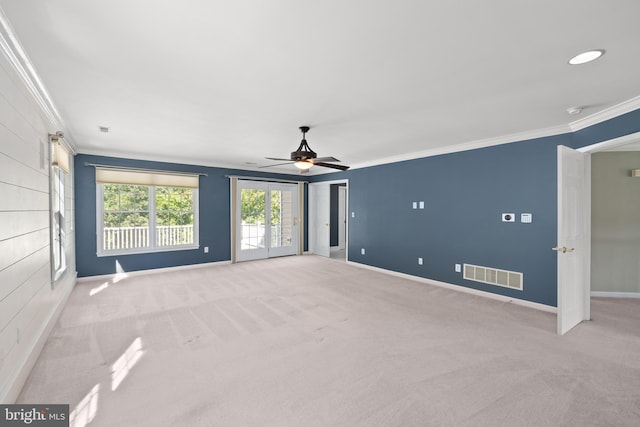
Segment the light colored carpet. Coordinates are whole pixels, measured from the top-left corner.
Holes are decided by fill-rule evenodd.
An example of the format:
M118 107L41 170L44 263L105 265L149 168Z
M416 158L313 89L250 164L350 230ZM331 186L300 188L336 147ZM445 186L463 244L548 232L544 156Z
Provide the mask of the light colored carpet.
M75 412L74 426L387 426L640 426L640 300L593 299L593 320L582 324L562 338L556 335L555 315L382 274L317 256L290 257L130 277L115 283L101 281L78 283L17 403L69 403Z

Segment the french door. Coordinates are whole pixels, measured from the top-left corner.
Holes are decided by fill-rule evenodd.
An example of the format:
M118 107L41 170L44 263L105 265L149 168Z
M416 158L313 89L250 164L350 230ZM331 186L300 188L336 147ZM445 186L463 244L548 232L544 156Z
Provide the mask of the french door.
M299 224L298 201L298 184L288 184L243 180L239 180L237 185L236 204L236 240L235 244L237 261L242 261L289 255L294 255L298 253Z

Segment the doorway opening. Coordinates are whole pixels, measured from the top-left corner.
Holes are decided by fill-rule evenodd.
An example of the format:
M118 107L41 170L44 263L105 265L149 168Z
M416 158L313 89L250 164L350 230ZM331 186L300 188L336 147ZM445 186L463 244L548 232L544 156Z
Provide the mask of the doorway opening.
M634 298L640 298L640 271L637 264L640 254L640 240L636 230L640 229L640 180L631 172L640 168L640 133L631 136L633 140L626 142L630 138L625 138L624 144L611 144L592 154L591 161L592 202L591 207L591 272L590 296Z
M635 143L640 142L640 132L632 134L584 147L577 150L563 149L567 147L559 147L560 151L579 153L583 153L583 160L577 163L583 170L582 174L583 200L579 205L584 209L573 209L573 214L568 215L563 205L572 200L575 192L566 191L572 189L564 185L561 176L562 162L559 154L558 207L558 245L554 250L558 250L558 334L564 334L583 320L591 320L591 295L592 235L592 188L591 154L600 152ZM574 254L574 247L566 248L560 246L565 231L569 230L569 234L575 234L577 228L581 228L584 233ZM580 262L570 262L578 256ZM579 281L566 279L580 277ZM562 196L563 192L572 197ZM584 224L584 228L575 225Z
M347 217L346 194L346 183L339 183L337 184L330 184L330 258L346 261L346 225Z
M343 261L348 261L348 180L337 180L325 182L309 184L309 252L315 254Z

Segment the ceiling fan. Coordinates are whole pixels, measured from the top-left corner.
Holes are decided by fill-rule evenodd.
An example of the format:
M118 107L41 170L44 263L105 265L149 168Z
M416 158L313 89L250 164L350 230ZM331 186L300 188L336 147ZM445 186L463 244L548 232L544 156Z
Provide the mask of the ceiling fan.
M332 163L341 161L333 157L317 157L317 155L308 145L305 137L310 128L307 126L301 126L300 129L304 137L296 151L291 152L290 159L276 158L267 157L266 159L280 161L284 161L287 163L280 163L272 165L262 166L262 168L271 167L280 165L293 163L299 169L301 173L306 173L314 165L341 170L343 171L349 169L349 166L334 164Z

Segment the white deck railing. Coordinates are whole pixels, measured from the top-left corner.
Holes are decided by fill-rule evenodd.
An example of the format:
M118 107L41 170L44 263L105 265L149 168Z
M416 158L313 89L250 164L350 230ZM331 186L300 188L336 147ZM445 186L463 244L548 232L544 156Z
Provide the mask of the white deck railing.
M241 250L245 250L256 249L265 247L265 224L255 224L241 223ZM279 247L283 245L282 227L278 224L277 224L271 226L271 247ZM290 238L286 239L286 243L290 243Z
M113 250L150 247L150 232L149 227L105 227L103 231L103 250ZM181 226L156 226L156 242L157 246L168 246L192 244L194 242L193 229L193 225L185 225Z
M103 251L150 247L150 227L105 227L103 233ZM194 243L193 228L192 224L182 226L156 226L156 246L162 246L186 245ZM249 224L243 223L241 227L241 250L265 248L265 224ZM282 231L280 225L273 225L271 229L271 247L279 247L283 245ZM290 244L290 238L286 238L284 244Z

